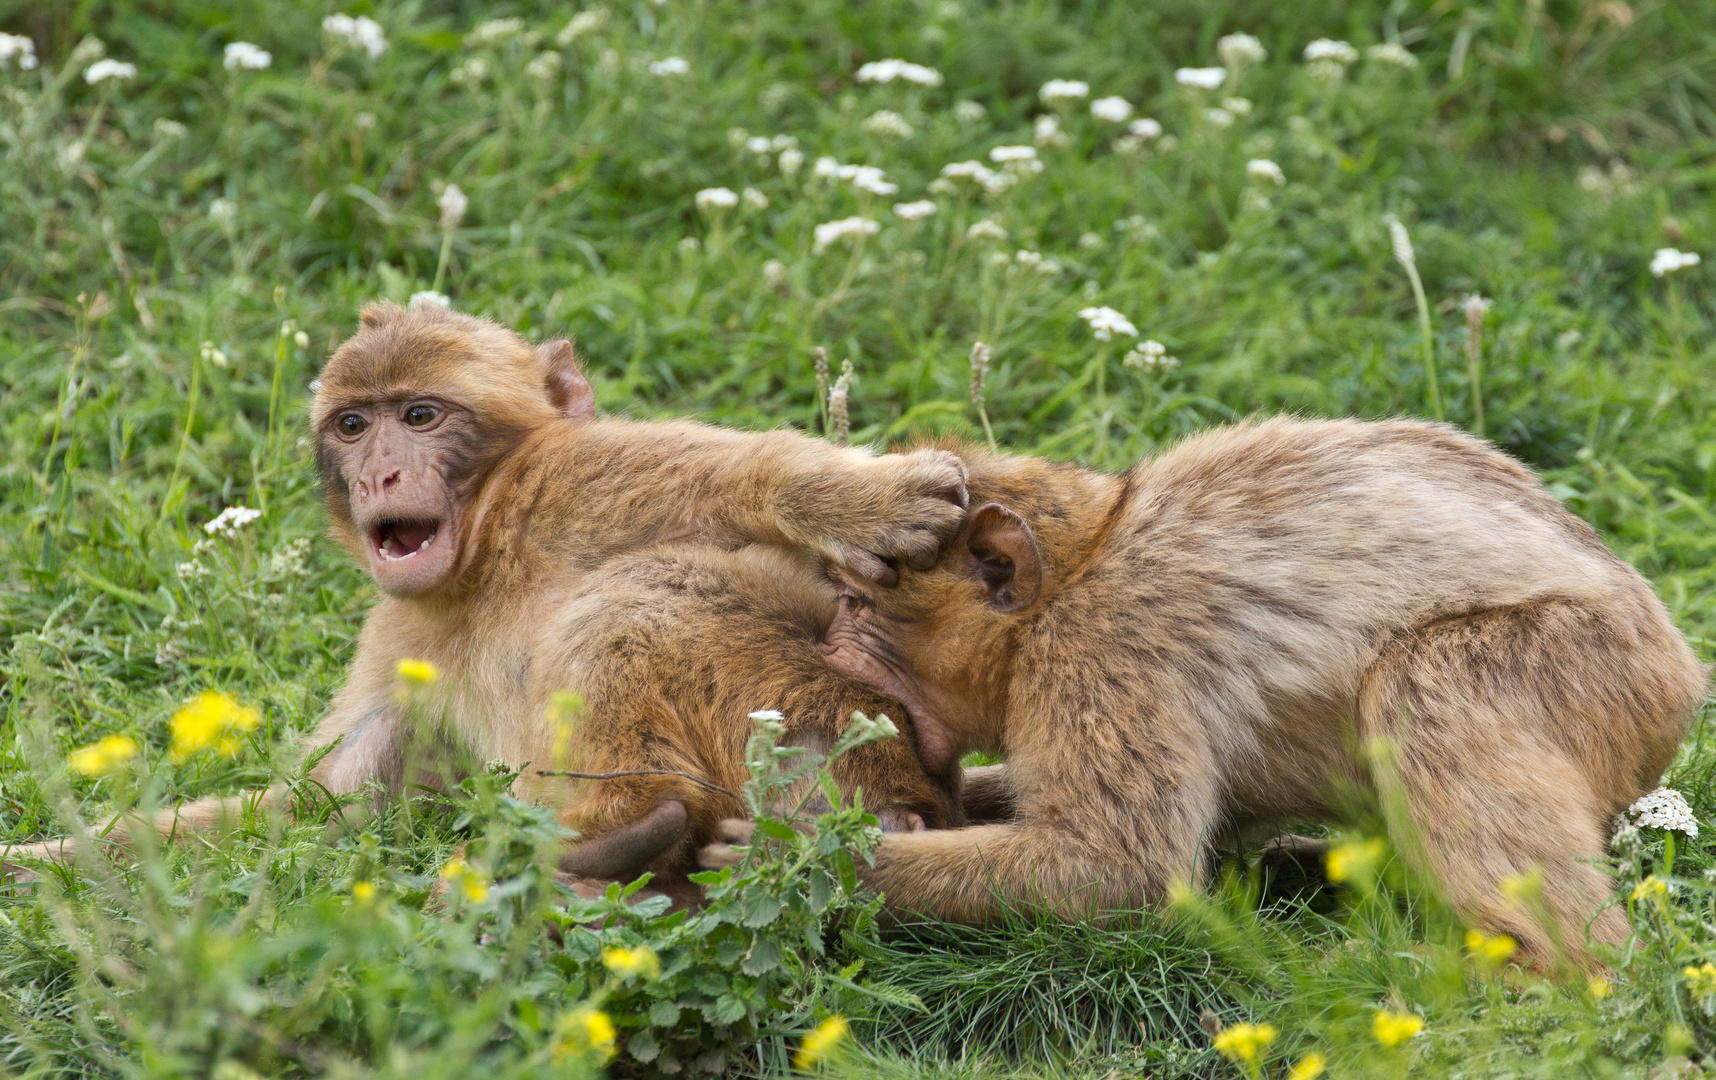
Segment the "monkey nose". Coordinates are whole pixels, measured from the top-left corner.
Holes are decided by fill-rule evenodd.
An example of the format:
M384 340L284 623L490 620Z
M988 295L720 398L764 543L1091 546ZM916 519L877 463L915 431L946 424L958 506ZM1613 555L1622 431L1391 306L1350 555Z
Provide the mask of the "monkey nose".
M398 484L400 477L400 473L396 470L383 479L380 486L383 492L388 491Z

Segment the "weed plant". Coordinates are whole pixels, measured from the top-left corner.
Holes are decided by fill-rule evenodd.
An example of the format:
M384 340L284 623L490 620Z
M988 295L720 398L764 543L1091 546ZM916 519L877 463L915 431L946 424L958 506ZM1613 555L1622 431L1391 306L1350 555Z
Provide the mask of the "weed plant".
M1284 4L1017 0L665 0L362 3L0 2L0 202L0 838L55 836L116 806L238 791L303 774L292 741L326 709L374 590L325 539L303 420L308 384L367 298L448 302L536 335L573 334L606 410L886 443L932 432L1117 469L1191 431L1253 413L1444 416L1519 455L1653 583L1706 659L1716 641L1716 450L1710 273L1716 133L1716 7L1708 0ZM562 895L540 869L554 828L486 773L452 802L398 806L330 841L325 800L290 821L253 813L220 840L78 866L0 898L0 1070L27 1075L560 1074L603 1067L586 1005L614 1018L618 1070L786 1071L799 1033L830 1011L852 1017L852 1039L823 1027L804 1064L875 1076L1296 1076L1612 1076L1685 1075L1716 1049L1716 936L1709 832L1623 831L1612 868L1638 934L1599 983L1521 973L1461 926L1351 823L1347 881L1296 900L1264 892L1242 855L1206 895L1131 919L1068 927L1024 917L979 932L920 926L875 937L860 899L825 898L767 972L721 928ZM1716 812L1716 755L1700 722L1668 778L1704 823ZM800 842L782 837L747 870L757 895L816 897ZM205 749L175 747L172 718L211 689L231 696ZM604 942L657 955L661 977L603 966L587 920L609 917ZM846 928L826 957L803 928L837 917ZM428 896L459 843L467 846L439 904ZM829 827L862 850L856 816Z

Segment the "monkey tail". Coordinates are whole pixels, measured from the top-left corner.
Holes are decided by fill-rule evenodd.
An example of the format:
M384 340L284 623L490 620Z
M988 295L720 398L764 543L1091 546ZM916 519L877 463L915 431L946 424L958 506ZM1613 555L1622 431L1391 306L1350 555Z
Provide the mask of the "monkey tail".
M90 848L99 851L133 850L138 829L151 829L160 840L171 841L177 837L210 830L241 819L247 807L259 812L281 804L291 789L287 784L278 785L233 796L203 798L156 812L148 824L136 815L120 815L107 819L97 828L83 834L30 843L0 846L0 872L24 880L34 879L40 874L28 864L46 862L70 866L79 850Z

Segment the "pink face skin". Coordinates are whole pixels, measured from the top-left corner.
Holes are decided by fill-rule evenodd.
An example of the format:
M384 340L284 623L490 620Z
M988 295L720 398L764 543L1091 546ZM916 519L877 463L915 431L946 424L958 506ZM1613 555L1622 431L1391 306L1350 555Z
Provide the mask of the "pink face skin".
M379 586L391 595L409 597L430 592L442 584L458 565L460 524L448 462L459 460L465 430L463 411L438 399L417 398L352 406L339 411L327 421L331 437L326 445L339 480L347 489L353 530L367 541L369 569Z

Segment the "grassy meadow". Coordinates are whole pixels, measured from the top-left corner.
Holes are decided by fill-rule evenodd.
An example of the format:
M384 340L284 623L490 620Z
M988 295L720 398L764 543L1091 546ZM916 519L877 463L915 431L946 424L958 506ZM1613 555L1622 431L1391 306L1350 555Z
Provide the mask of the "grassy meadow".
M1445 417L1518 455L1652 581L1703 658L1716 660L1716 268L1679 255L1716 254L1716 1L1366 0L1325 4L1062 0L518 0L0 1L0 840L63 835L77 818L303 777L294 743L336 691L374 587L324 536L303 411L320 363L372 297L438 302L577 343L604 411L892 442L935 432L1116 470L1192 431L1256 413ZM1638 935L1599 978L1543 979L1508 965L1505 944L1476 939L1382 851L1363 813L1344 828L1357 866L1340 886L1264 887L1239 851L1205 895L1110 925L918 926L882 934L850 882L851 859L873 841L855 809L824 816L833 849L786 828L694 918L559 894L544 859L561 834L492 772L447 798L395 806L347 831L326 825L334 807L300 782L298 815L251 814L225 838L78 865L0 894L0 1075L100 1077L778 1075L799 1067L865 1077L1682 1077L1716 1070L1716 841L1652 827L1621 834L1611 868ZM1668 778L1704 824L1716 824L1716 759L1702 718ZM765 723L754 745L754 807L772 817L795 760L775 751ZM830 415L812 357L825 348L848 415ZM990 356L979 398L970 359L979 340Z

